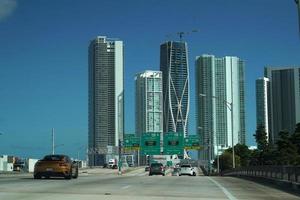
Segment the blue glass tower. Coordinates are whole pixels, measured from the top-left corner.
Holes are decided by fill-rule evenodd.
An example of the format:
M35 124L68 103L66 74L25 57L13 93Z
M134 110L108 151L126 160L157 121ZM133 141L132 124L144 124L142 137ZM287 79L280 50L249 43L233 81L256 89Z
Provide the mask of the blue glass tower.
M162 71L163 77L163 105L164 123L163 132L181 132L187 135L188 130L189 99L190 101L189 82L189 69L188 65L187 42L181 42L169 41L160 45L160 71Z

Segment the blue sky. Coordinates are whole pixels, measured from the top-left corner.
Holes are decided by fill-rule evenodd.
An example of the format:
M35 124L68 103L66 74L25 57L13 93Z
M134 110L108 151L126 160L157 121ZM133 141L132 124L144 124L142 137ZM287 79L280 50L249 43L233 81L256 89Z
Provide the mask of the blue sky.
M55 127L56 143L64 145L57 147L57 152L64 153L76 157L79 150L82 159L84 154L84 147L87 143L87 101L88 97L87 84L88 79L87 52L89 41L99 35L123 39L125 46L125 109L126 115L125 128L127 133L134 133L134 75L138 72L148 69L159 70L159 45L169 39L177 40L176 32L196 29L200 32L187 35L184 39L188 42L189 52L189 62L191 78L191 91L190 132L195 132L195 104L194 65L195 57L202 54L213 54L219 57L227 55L232 56L237 56L246 61L246 118L247 144L251 145L255 144L252 136L255 130L255 79L263 75L263 67L268 66L300 66L300 42L298 32L296 5L293 0L165 0L46 0L42 1L34 0L0 0L0 130L3 134L0 138L0 154L9 154L28 157L39 157L51 152L51 128ZM171 33L172 37L165 37Z

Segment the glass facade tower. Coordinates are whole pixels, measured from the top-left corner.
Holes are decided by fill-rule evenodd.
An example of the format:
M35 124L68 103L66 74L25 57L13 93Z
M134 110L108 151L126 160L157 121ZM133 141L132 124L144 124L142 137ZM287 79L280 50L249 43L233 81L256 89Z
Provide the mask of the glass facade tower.
M199 152L199 159L205 162L209 160L213 160L221 151L238 143L245 144L245 119L244 76L244 62L236 57L229 57L217 58L212 55L203 55L196 58L196 104L197 126L198 133L204 146L204 151Z
M117 146L119 139L123 139L124 127L124 111L123 67L123 42L109 39L104 36L99 36L90 42L89 49L89 114L88 112L89 119L88 123L89 163L90 166L95 166L102 165L106 162L108 154L111 154L112 149Z
M269 140L270 126L269 109L269 97L270 99L269 93L269 89L270 83L269 79L264 77L265 78L260 78L256 80L256 123L257 127L262 126L265 128L265 131L267 135L267 139Z
M283 68L265 67L265 77L269 78L270 82L269 95L270 93L269 109L270 107L269 116L271 122L270 129L270 136L271 142L275 143L278 139L278 135L280 131L285 130L289 131L290 133L294 133L296 123L300 123L300 67L288 68Z
M182 132L186 136L188 132L188 126L189 104L190 99L189 82L189 71L188 62L187 43L182 42L169 41L160 45L160 71L162 71L163 79L163 107L164 123L163 132Z

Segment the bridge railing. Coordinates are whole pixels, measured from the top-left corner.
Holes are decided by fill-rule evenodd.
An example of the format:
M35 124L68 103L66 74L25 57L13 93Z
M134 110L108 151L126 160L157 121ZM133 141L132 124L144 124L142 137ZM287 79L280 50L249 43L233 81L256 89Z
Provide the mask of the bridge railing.
M222 175L229 176L242 176L259 177L263 178L272 179L290 182L296 183L300 183L300 166L250 166L248 167L235 169L222 172Z

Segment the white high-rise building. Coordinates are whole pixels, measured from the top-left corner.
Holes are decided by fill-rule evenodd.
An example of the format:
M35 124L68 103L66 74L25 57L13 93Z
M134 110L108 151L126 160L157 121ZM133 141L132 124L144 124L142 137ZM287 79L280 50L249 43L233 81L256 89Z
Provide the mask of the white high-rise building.
M162 72L158 71L150 71L149 70L139 73L135 76L135 85L136 89L135 94L135 106L136 130L137 136L141 136L142 133L149 132L163 132L163 104L162 81Z
M148 70L143 72L139 73L135 76L135 116L136 134L140 139L143 133L152 132L160 132L161 144L162 144L163 135L163 103L162 80L162 71L152 71ZM146 164L146 157L143 155L139 155L139 164ZM162 152L162 145L161 149Z
M107 154L111 154L113 149L119 144L119 139L123 140L124 126L124 100L123 71L124 67L123 46L123 42L118 40L110 39L105 36L99 36L90 42L89 49L89 119L88 123L89 131L88 129L89 155L89 165L94 166L103 165L107 159Z
M199 159L205 161L212 160L225 149L233 146L238 143L245 144L245 107L244 74L244 61L243 61L237 57L231 57L227 56L222 58L217 58L213 55L203 55L196 58L196 104L197 108L196 112L197 116L197 128L205 150L199 152Z

